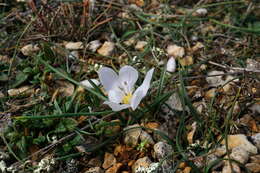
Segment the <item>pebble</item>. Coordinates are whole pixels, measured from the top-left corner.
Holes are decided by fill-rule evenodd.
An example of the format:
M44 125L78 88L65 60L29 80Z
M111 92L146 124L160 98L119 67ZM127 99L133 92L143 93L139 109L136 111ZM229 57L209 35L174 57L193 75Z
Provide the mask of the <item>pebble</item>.
M228 161L226 161L226 165L223 167L222 172L223 173L241 173L241 169L240 168L237 164L233 163L232 164L233 172L230 165Z
M171 57L170 57L166 65L166 70L169 72L175 72L176 68L176 63L175 58Z
M154 154L155 158L157 158L160 162L160 160L165 158L168 155L173 152L173 151L172 147L168 144L164 142L157 142L154 146Z
M239 146L243 148L248 152L251 154L257 154L257 149L253 144L248 141L247 137L243 134L238 134L236 135L228 135L228 148L231 149L232 149ZM221 143L224 145L225 145L225 141L224 139Z
M94 157L96 158L92 158L91 161L90 159L87 165L90 167L95 166L97 167L101 167L102 163L100 159L98 157Z
M83 43L84 42L69 42L65 44L65 48L69 50L76 50L83 49L84 48Z
M258 163L248 163L244 166L252 172L255 173L259 173L260 171L260 164Z
M149 134L145 131L143 129L140 135L140 139L141 141L145 141L146 143L146 144L150 145L154 145L155 143L153 139L150 134Z
M1 173L5 173L7 168L6 164L2 159L0 162L0 169Z
M89 42L87 46L90 51L92 52L96 52L97 49L101 46L101 42L98 40L94 40L90 42Z
M126 131L124 137L124 142L126 145L134 147L138 145L139 138L141 134L142 130L143 129L141 129L139 124L135 124L130 126L129 126L125 128L124 127L124 131ZM131 130L128 130L129 129Z
M255 155L250 157L250 162L255 163L256 163L260 164L260 155Z
M255 145L258 149L260 152L260 133L258 133L252 136L251 137Z
M185 167L183 171L181 172L186 173L190 173L192 169L191 167Z
M105 171L105 173L117 173L118 171L123 165L122 163L117 163Z
M93 167L91 168L90 168L86 171L84 172L87 173L104 173L104 169L103 171L100 167Z
M233 148L231 153L230 156L231 158L243 164L247 162L249 158L249 154L243 147L239 146L234 148Z
M167 50L168 55L171 56L175 57L175 58L179 57L183 57L185 53L185 52L184 48L176 45L168 45Z
M204 8L200 8L195 11L195 16L204 16L208 13L207 9Z
M39 45L29 44L27 45L25 45L25 46L21 48L21 53L22 51L23 55L27 56L31 55L36 52L40 50L41 49L37 46Z
M113 42L109 42L108 41L104 42L105 43L101 46L102 47L97 50L97 52L101 55L106 56L110 56L112 53L115 47L115 44Z
M106 169L110 168L111 167L116 164L116 159L113 154L106 152L104 157L104 161L102 165L103 168Z
M146 157L141 158L136 161L132 166L132 172L135 173L142 173L136 170L144 169L147 169L152 162L151 161L149 158L149 157L146 156Z
M179 59L179 63L183 66L188 66L193 64L194 62L193 57L191 56L186 56L183 58Z
M138 41L135 46L135 49L141 51L143 51L145 47L148 43L145 41Z

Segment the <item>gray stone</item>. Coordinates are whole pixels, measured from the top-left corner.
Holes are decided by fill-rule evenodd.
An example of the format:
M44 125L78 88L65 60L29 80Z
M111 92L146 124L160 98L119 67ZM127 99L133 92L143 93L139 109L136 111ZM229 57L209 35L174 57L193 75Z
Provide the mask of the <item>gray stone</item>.
M160 161L161 159L165 159L166 156L167 158L167 155L171 154L173 151L172 147L168 144L164 142L159 142L155 144L154 147L154 152L155 158L156 158Z
M149 169L150 164L152 163L150 159L148 158L150 157L145 157L138 159L132 166L132 172L135 173L144 173L144 169L145 171L148 167Z
M231 153L230 156L231 158L243 164L247 162L249 157L249 153L243 148L239 146L234 148L233 148Z
M84 172L87 173L104 173L104 169L103 171L100 167L93 167Z
M126 130L124 137L124 143L129 146L134 147L138 145L139 138L141 134L142 130L139 124L136 124L129 126L123 129Z
M254 135L253 134L252 139L255 145L258 149L260 152L260 133L258 133Z

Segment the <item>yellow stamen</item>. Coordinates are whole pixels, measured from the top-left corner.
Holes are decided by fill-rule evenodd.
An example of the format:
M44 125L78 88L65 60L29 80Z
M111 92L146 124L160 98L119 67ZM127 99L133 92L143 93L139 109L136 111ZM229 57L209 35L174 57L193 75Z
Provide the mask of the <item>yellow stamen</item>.
M130 104L130 101L132 97L132 95L133 94L129 93L123 97L122 102L124 104Z

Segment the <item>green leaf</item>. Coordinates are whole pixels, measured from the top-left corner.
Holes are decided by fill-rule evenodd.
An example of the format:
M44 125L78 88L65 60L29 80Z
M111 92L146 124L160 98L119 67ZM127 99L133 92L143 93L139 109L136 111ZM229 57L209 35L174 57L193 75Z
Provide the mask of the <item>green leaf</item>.
M15 88L27 80L28 76L29 75L22 72L21 72L17 74L16 77L15 81L12 85L11 88Z
M65 118L67 119L62 119L58 125L57 126L55 130L56 133L60 133L68 131L73 131L78 124L76 120L72 118Z
M0 73L0 81L3 82L8 81L8 75L4 73Z
M33 144L39 145L40 144L44 142L45 142L46 139L45 136L40 136L34 139L33 140Z

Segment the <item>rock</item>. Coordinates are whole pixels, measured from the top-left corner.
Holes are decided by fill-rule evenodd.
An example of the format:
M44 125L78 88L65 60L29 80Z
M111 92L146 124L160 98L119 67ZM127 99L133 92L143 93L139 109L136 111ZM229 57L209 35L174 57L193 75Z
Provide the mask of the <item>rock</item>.
M77 161L74 159L69 159L65 161L67 162L66 163L64 172L68 173L72 173L79 172L79 165L78 161Z
M69 42L65 44L65 48L69 50L79 50L84 48L83 43L84 42Z
M238 146L238 147L233 148L231 153L230 156L231 158L243 164L247 162L249 158L249 153L242 147Z
M225 73L222 71L212 71L207 73L208 77L206 77L206 81L211 85L209 86L215 86L215 87L220 85L224 84L224 82L226 81L222 80L222 75ZM220 75L218 76L213 76L215 75Z
M166 102L171 108L179 111L183 111L183 110L182 106L181 101L177 93L175 93L171 96L170 97Z
M10 157L11 156L7 153L1 150L0 151L0 160L8 160ZM0 120L0 122L1 122L1 121Z
M200 8L196 10L194 14L196 16L204 16L208 13L207 9L204 8Z
M204 46L201 42L196 42L196 44L191 48L192 52L195 52L205 47Z
M139 139L139 138L141 134L142 130L139 124L136 124L129 126L125 128L124 127L124 131L126 130L124 137L124 142L126 145L134 147L137 146Z
M141 51L143 51L145 46L148 44L146 41L138 41L135 46L135 49Z
M79 52L77 51L71 51L68 56L68 58L74 60L79 58Z
M40 50L41 49L37 46L39 45L29 44L21 48L21 53L22 51L23 55L27 56L31 55L36 52Z
M101 46L101 42L98 40L94 40L90 42L89 42L87 46L90 51L92 52L96 52L97 49Z
M0 162L0 169L1 173L6 173L6 169L7 169L6 163L2 160Z
M84 172L87 173L104 173L104 171L99 167L94 167L90 168L86 171Z
M252 138L253 142L260 152L260 133L258 133L250 137Z
M101 55L106 56L110 56L112 53L115 47L115 44L113 42L109 42L107 41L101 46L102 47L98 49L97 52Z
M105 171L105 173L117 173L118 171L123 165L122 163L117 163Z
M255 163L256 163L260 164L260 155L254 155L256 156L251 156L250 158L250 162Z
M104 161L102 165L103 168L106 169L110 168L111 167L116 164L116 159L113 154L106 152L105 154Z
M167 52L169 56L173 56L175 58L179 57L183 57L185 53L184 48L176 45L168 45L167 50Z
M184 173L190 173L192 169L191 167L185 167L183 171L181 172Z
M95 167L93 166L97 167L101 167L102 163L100 159L98 158L100 157L94 157L96 158L92 158L91 161L90 159L87 165L90 167Z
M244 166L252 172L255 173L259 173L260 171L260 164L258 163L248 163Z
M143 129L140 135L140 139L141 141L145 141L146 143L146 144L150 145L154 145L155 143L153 139L150 134L149 134L145 131Z
M174 117L171 118L166 120L167 121L163 123L163 124L159 126L158 131L161 133L158 133L155 131L153 136L156 141L163 141L168 142L159 134L162 133L166 135L171 139L175 139L173 138L175 137L177 132L176 128L171 128L174 127L175 127L178 122L174 119Z
M215 154L210 154L206 156L206 161L207 165L209 165L216 161L218 158ZM213 170L219 167L220 165L221 167L221 163L220 163L216 165L212 168Z
M171 57L170 57L166 65L166 71L171 72L175 72L176 68L176 63L175 58Z
M192 56L186 56L183 58L178 59L179 63L183 66L188 66L193 64L194 63L193 58Z
M90 80L84 80L80 82L81 84L87 88L91 89L95 88L93 86L89 81ZM99 80L95 79L89 79L97 86L101 85L100 84Z
M71 83L65 80L57 80L55 81L56 85L55 83L55 88L58 89L58 93L59 93L64 97L72 96L74 92L75 88L75 86Z
M205 98L209 100L210 99L214 97L215 97L216 93L216 88L213 88L211 89L207 91L206 90L205 97Z
M236 135L228 135L228 148L231 149L232 149L239 146L243 148L248 152L252 154L257 154L257 149L253 144L248 141L247 137L243 134L238 134ZM225 141L224 139L221 143L224 145L225 145Z
M142 173L137 170L143 169L147 169L152 162L151 161L148 157L144 157L139 159L132 165L132 172L135 173Z
M161 159L165 159L166 156L167 158L167 154L168 155L173 152L173 151L172 147L168 144L164 142L159 142L155 144L154 147L154 154L155 158L156 158L160 161Z
M222 172L223 173L241 173L241 169L240 168L237 164L233 163L232 164L232 168L234 169L231 169L231 167L228 161L226 161L226 165L223 167Z

